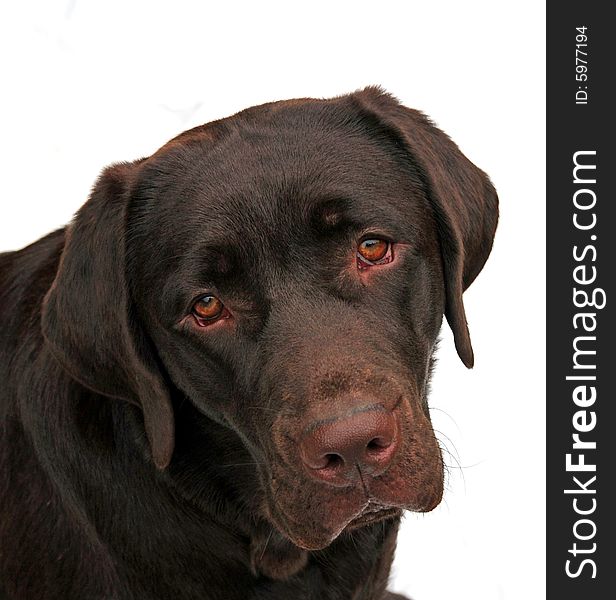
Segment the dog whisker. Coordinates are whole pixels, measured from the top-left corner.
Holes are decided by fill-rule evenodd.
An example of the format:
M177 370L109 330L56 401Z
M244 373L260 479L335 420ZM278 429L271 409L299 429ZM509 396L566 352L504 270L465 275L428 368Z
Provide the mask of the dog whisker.
M450 419L454 425L458 430L459 431L461 431L459 426L453 416L451 415L446 411L445 410L435 406L432 405L428 407L430 411L436 411L440 412Z
M358 548L354 535L353 531L349 532L349 538L354 547L355 550L358 551Z
M466 493L466 483L464 469L460 461L458 452L452 440L437 430L434 430L436 437L442 453L446 453L449 457L455 461L457 465L450 465L446 463L443 457L441 459L442 464L448 475L447 482L447 490L452 491L449 485L449 478L452 469L457 469L461 476L464 489ZM448 439L454 448L455 454L450 451L446 443L438 437L439 433Z
M456 456L458 460L458 465L460 461L460 456L458 451L452 439L441 431L436 429L433 429L435 435L441 436L441 437L446 439L451 445L452 446ZM449 453L449 448L447 448L447 449Z
M273 533L273 529L271 529L269 534L267 538L264 546L260 556L260 560L262 560L265 553L267 549L269 543L272 537Z

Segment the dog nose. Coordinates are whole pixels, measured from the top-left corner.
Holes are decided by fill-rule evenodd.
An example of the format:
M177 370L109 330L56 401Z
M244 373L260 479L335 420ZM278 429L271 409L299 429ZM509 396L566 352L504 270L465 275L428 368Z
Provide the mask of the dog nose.
M376 476L383 473L389 466L395 454L398 442L398 429L396 416L391 412L381 409L368 409L346 417L324 422L318 422L309 426L300 441L300 455L311 476L315 479L333 485L348 485L350 481L364 475Z

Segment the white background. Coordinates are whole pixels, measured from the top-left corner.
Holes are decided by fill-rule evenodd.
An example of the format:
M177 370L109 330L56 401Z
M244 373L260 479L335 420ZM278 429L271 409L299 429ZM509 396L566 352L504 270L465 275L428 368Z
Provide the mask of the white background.
M493 180L501 199L501 219L493 254L465 299L476 359L476 369L467 371L456 356L449 330L445 325L431 399L435 429L453 455L445 461L452 466L444 503L428 516L407 515L401 531L391 587L418 600L460 600L539 599L545 597L544 390L544 254L545 10L542 2L523 0L513 3L487 1L381 2L201 2L26 0L2 4L0 15L1 96L0 111L2 190L0 197L0 250L17 249L66 222L83 202L100 169L108 163L148 155L179 131L266 101L296 97L337 95L370 84L381 84L408 105L426 111Z

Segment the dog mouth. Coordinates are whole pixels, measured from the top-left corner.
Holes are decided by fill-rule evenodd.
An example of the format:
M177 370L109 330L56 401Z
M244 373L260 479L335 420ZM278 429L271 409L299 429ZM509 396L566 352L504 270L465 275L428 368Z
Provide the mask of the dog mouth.
M397 507L385 506L378 504L368 503L368 505L355 517L349 522L345 528L347 530L352 530L379 522L387 519L401 517L403 510Z
M264 515L273 526L294 544L306 550L319 550L328 546L345 531L351 531L390 519L400 518L404 510L415 512L428 512L435 508L442 498L443 484L442 471L438 468L441 463L436 456L432 462L419 469L401 464L392 472L388 472L370 481L370 485L357 485L340 488L332 487L320 487L296 480L289 481L284 478L274 479L275 486L268 486L263 505Z
M334 512L340 511L336 517L332 519L332 514L313 515L311 526L306 527L306 523L296 520L290 512L285 510L275 502L269 506L268 519L275 527L281 533L295 545L306 550L320 550L328 546L337 538L346 531L353 531L385 520L402 517L403 508L384 504L372 499L367 501L359 503L353 511L352 505L329 507Z
M269 467L261 472L264 493L263 515L274 527L294 544L306 550L319 550L328 546L342 533L401 516L403 511L426 512L436 507L442 498L443 484L443 471L440 450L428 418L419 411L408 408L394 415L390 447L398 444L392 459L381 462L370 443L364 447L364 436L356 444L367 456L361 455L362 465L352 453L356 448L350 443L339 452L330 454L346 458L344 451L350 454L346 471L335 470L336 463L328 465L331 477L325 478L309 469L314 466L302 456L298 459L296 446L280 446L282 459L269 461ZM368 425L381 427L383 419L380 411L364 411L353 415L352 419L368 430L365 420L370 417ZM346 440L344 431L337 437ZM321 438L332 432L326 429ZM350 469L351 459L357 468ZM327 422L321 429L331 426ZM389 428L382 437L390 433Z

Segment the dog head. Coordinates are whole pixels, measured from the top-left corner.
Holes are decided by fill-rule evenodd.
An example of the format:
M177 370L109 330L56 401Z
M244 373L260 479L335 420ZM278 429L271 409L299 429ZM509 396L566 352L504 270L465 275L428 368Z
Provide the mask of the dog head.
M375 87L331 100L304 99L263 105L183 133L146 160L107 168L72 224L56 280L45 300L42 329L56 357L78 381L103 395L125 399L141 407L153 461L160 470L169 466L174 448L174 396L181 393L203 415L240 441L252 459L262 493L262 515L295 544L306 549L324 548L343 530L397 514L400 510L428 511L440 502L443 484L442 457L430 423L426 394L433 352L444 313L452 329L458 354L469 368L474 360L461 296L482 268L490 252L497 221L497 196L486 175L463 156L455 144L422 114L406 108Z

